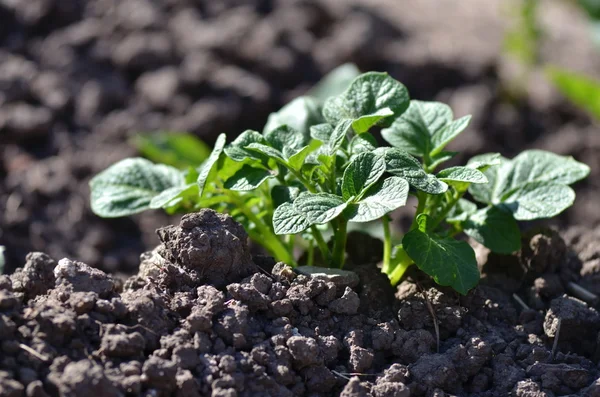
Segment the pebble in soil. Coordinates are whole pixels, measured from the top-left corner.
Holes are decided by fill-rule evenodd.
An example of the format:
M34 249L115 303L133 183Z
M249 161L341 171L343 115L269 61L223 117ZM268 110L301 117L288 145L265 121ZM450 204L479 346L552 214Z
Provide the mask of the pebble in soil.
M550 301L545 318L533 309L519 313L507 294L491 286L482 285L463 297L449 290L436 288L427 282L404 281L397 289L396 297L376 306L372 302L386 282L385 276L361 266L351 268L362 280L352 287L335 277L299 275L282 262L274 265L271 274L262 273L249 256L245 232L228 217L206 210L184 217L179 225L159 230L162 246L143 256L140 272L122 285L109 276L82 263L66 259L56 262L45 254L31 253L24 267L10 276L0 276L0 396L79 396L92 388L97 396L274 396L464 396L549 396L600 392L597 367L592 360L596 345L596 336L589 337L590 351L577 355L560 348L553 359L551 349L555 319L561 318L566 343L581 326L598 328L598 315L584 303L565 296ZM439 347L428 302L439 326ZM393 298L393 290L383 288Z

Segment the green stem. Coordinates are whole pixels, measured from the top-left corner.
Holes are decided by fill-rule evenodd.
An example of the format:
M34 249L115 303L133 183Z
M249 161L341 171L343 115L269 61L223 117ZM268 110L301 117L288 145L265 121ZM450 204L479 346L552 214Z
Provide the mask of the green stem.
M423 212L424 211L426 202L427 196L424 192L418 191L417 192L416 196L418 200L418 204L416 212L412 223L410 227L410 230L416 229L417 225L417 216Z
M307 264L309 266L313 266L314 262L314 241L310 239L308 249L307 248L308 253Z
M387 214L382 217L382 223L384 235L383 259L382 272L387 274L390 270L391 255L392 247L390 228L390 218Z
M291 234L286 236L288 253L289 252L292 252L293 254L294 249L295 237L296 236Z
M335 240L334 244L332 261L332 265L339 268L343 268L344 263L345 249L347 237L347 220L342 217L338 217L337 228L335 231Z
M230 196L232 200L249 220L254 223L260 234L254 241L266 248L275 258L288 264L295 267L297 264L292 254L282 242L274 233L269 226L264 223L261 219L256 216L252 209L247 207L237 194L231 192Z
M408 268L414 263L413 261L402 247L398 247L396 251L396 258L397 262L394 267L391 273L387 273L391 283L394 286L399 283L400 280Z
M330 193L336 194L337 187L336 182L336 159L335 154L332 163L330 174Z
M453 230L452 231L448 233L448 237L450 237L450 238L455 236L463 231L463 228L457 224L453 224L452 226Z
M310 193L316 193L318 192L316 188L305 179L301 174L290 167L288 169L304 186Z
M311 228L312 235L316 242L321 252L323 259L325 263L329 263L331 256L329 249L320 231L316 226L317 225L312 225Z
M434 231L440 223L445 219L448 214L454 207L457 203L463 196L467 192L460 192L456 191L451 200L446 204L442 210L430 224L429 229Z

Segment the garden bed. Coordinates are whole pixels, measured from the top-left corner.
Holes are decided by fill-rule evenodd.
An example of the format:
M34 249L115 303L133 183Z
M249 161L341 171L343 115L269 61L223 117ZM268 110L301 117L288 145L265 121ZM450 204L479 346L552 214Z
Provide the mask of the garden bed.
M600 231L569 229L563 238L548 230L524 238L524 248L518 256L489 257L482 267L483 283L465 296L435 286L415 272L394 291L386 278L356 252L349 260L352 273L339 275L302 275L268 257L251 257L244 230L230 218L207 210L183 216L181 224L158 230L162 245L142 256L139 273L123 282L83 263L64 258L57 262L43 253L30 253L24 267L0 279L0 336L2 356L0 363L0 389L2 396L84 395L93 389L96 396L144 395L163 396L340 395L349 396L438 396L451 395L470 396L595 395L600 392L597 340L600 316L593 306L571 296L573 283L588 288L588 292L600 292L594 278L600 252L594 243ZM479 249L480 261L487 254ZM501 282L502 290L493 286Z
M514 66L501 54L503 33L510 16L502 13L503 0L472 1L458 8L451 2L426 1L409 9L398 9L395 1L309 2L232 1L224 8L211 2L123 0L95 0L68 7L58 0L0 4L0 17L7 22L0 28L1 109L0 117L0 245L6 246L8 273L21 264L30 251L43 251L57 258L70 256L111 273L135 273L140 252L156 246L155 228L178 221L155 212L126 219L100 219L90 211L88 180L111 164L136 153L127 140L140 131L168 130L189 131L211 143L223 131L232 139L246 128L260 128L270 113L310 87L335 66L352 61L362 70L386 71L406 85L414 98L427 100L438 99L449 104L458 116L473 114L471 127L452 149L465 153L460 162L477 153L498 151L509 158L527 148L539 148L574 157L592 167L590 179L576 187L579 203L561 217L562 225L595 226L600 219L595 204L598 191L600 136L584 115L566 104L537 73L528 86L529 94L512 101L505 96L506 70ZM552 32L542 51L542 59L594 75L600 62L581 15L562 1L551 1L540 9L546 30ZM150 76L164 94L166 104L145 89ZM217 36L195 33L216 26L228 30ZM146 10L135 18L130 9ZM181 40L181 25L190 33ZM206 40L196 43L197 34ZM241 55L236 48L248 49Z
M600 299L600 210L600 135L590 119L551 90L539 70L534 70L520 93L509 91L515 65L500 54L506 21L500 12L503 2L472 0L465 6L434 0L399 9L395 1L263 1L199 2L195 1L93 0L70 6L59 0L0 3L0 95L0 245L6 246L6 275L0 275L0 396L45 396L49 395L150 396L342 395L347 396L519 396L600 395ZM559 232L541 228L524 235L521 252L512 256L493 255L473 241L483 282L465 296L436 285L413 267L397 289L375 268L381 256L381 242L350 232L347 275L309 275L304 268L293 270L246 247L246 232L229 218L208 211L179 218L151 212L120 219L102 219L90 212L88 184L91 176L136 152L129 140L140 131L167 130L188 131L211 143L225 130L229 142L246 128L260 128L270 113L311 87L333 67L352 61L362 70L381 70L405 83L414 99L446 101L458 116L473 114L471 125L448 149L460 151L458 163L477 153L497 151L509 157L532 147L572 156L591 167L589 178L574 185L578 200L553 223ZM539 12L549 34L541 52L541 60L597 75L600 58L576 10L563 2L549 0ZM407 232L414 210L411 203L393 214L395 225Z

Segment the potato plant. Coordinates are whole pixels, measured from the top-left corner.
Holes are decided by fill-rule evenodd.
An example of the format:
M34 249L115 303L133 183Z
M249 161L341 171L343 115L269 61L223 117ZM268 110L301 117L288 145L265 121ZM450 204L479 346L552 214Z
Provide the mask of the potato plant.
M397 284L408 267L414 264L438 283L465 294L479 282L479 273L473 249L466 241L454 238L464 232L496 253L511 253L520 249L519 221L553 217L572 205L575 195L569 185L589 174L589 168L573 159L538 150L525 151L511 160L496 153L475 156L466 165L437 169L457 154L444 148L468 126L469 116L455 119L450 108L443 103L411 100L405 86L384 73L369 72L358 76L345 85L345 90L325 99L321 89L317 97L300 97L270 116L262 132L247 130L228 144L225 133L219 136L209 157L198 167L184 170L138 158L126 159L110 167L90 181L92 210L102 217L118 217L160 207L171 213L193 211L207 207L228 213L244 225L252 239L281 261L296 265L295 249L300 246L307 250L309 264L341 268L344 264L348 224L381 220L384 242L382 273L387 274L392 284ZM389 213L406 204L409 194L418 200L413 223L398 245L392 245ZM377 129L390 146L379 146L372 132ZM329 78L339 86L341 79Z

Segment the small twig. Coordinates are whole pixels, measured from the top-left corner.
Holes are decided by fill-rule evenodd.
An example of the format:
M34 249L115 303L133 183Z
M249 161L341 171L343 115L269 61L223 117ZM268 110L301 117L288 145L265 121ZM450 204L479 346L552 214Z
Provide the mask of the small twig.
M560 332L561 327L562 319L559 318L558 321L556 332L552 349L552 357L554 360L556 351L557 350Z
M433 320L434 328L436 335L436 352L439 353L440 343L440 336L438 320L433 307L424 290L420 285L421 284L417 283L417 286L421 292L426 303Z
M336 375L347 380L350 380L350 378L346 376L341 373L334 370L331 371L331 372Z
M257 266L260 270L262 272L267 276L273 280L275 280L274 276L271 273L259 266Z
M577 298L578 298L594 305L598 302L599 297L595 294L586 289L578 284L571 282L567 282L567 290Z
M51 359L46 356L40 353L28 346L24 344L19 344L19 347L33 356L44 362L47 362Z
M514 292L512 296L515 301L521 305L524 310L530 310L530 307L515 293Z

